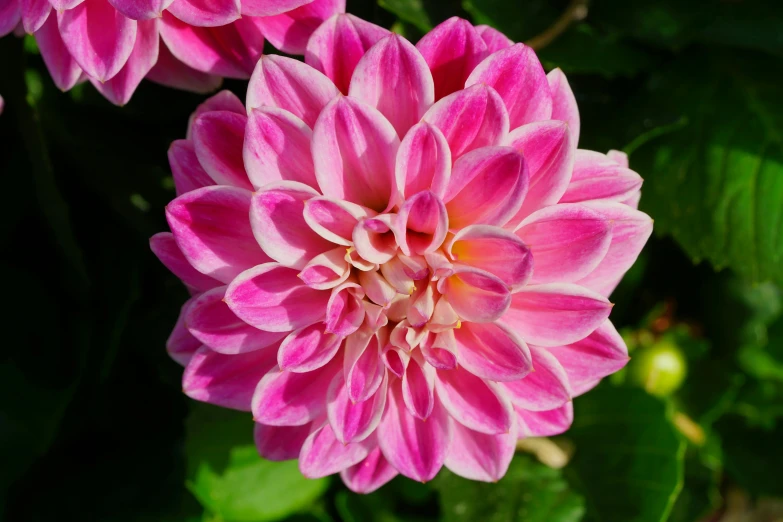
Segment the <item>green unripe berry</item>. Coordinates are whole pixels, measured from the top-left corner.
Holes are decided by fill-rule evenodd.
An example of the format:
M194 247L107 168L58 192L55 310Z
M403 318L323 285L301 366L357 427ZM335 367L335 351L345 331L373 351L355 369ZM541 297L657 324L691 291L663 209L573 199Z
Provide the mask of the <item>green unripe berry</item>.
M687 374L687 363L681 351L677 345L667 340L662 340L651 346L636 351L629 364L629 378L631 382L640 386L653 396L664 397L669 396L681 386Z

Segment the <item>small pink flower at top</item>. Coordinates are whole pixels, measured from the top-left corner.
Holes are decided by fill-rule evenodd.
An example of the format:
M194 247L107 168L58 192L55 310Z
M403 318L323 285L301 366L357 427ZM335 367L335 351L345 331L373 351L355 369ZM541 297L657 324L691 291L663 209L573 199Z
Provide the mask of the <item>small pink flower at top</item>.
M308 37L325 19L345 9L345 0L0 0L0 37L20 26L35 37L43 58L56 85L64 92L87 78L109 101L118 105L126 104L143 78L176 88L199 92L209 92L218 88L222 77L245 79L249 77L263 49L265 38L282 51L293 54L303 54Z
M306 63L278 56L262 56L251 79L245 104L226 91L202 104L191 119L187 139L174 142L168 152L178 196L165 208L170 229L151 238L152 251L193 292L167 344L170 355L186 367L182 387L194 399L253 413L258 452L270 460L296 459L307 478L338 473L352 491L372 492L398 474L420 481L430 481L444 465L459 476L494 482L504 476L519 438L562 433L573 419L572 400L627 363L627 348L608 318L612 307L607 298L635 260L652 232L652 219L636 209L642 178L628 168L626 155L577 150L580 126L576 101L561 70L545 73L533 50L492 30L453 17L415 44L350 15L335 15L317 29L307 44Z

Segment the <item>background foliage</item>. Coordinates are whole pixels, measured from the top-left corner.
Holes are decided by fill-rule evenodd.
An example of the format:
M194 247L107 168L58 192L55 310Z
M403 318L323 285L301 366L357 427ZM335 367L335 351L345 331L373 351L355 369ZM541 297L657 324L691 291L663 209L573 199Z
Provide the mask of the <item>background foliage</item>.
M0 90L7 104L0 121L0 168L5 183L0 234L7 311L0 369L0 511L8 521L69 520L195 522L366 522L422 521L629 522L748 520L762 522L783 516L783 452L783 311L780 287L783 281L783 2L756 0L595 0L591 2L546 0L348 0L348 11L417 39L426 29L455 14L497 27L518 42L539 38L565 13L587 14L545 43L538 53L547 68L560 67L567 73L582 112L582 149L624 148L646 181L641 207L654 217L657 233L613 297L615 323L622 328L634 356L631 367L575 401L574 428L554 440L533 441L521 447L507 476L497 484L475 484L444 471L426 486L399 478L369 497L353 495L336 479L304 480L293 463L265 463L254 453L249 417L192 402L180 393L180 368L168 359L163 346L186 292L148 251L147 238L166 227L162 209L175 193L165 157L169 142L183 136L188 115L203 98L144 83L127 108L113 108L87 84L65 94L54 88L32 41L7 38L0 41ZM660 368L660 353L688 366L668 375ZM226 82L242 98L245 83Z

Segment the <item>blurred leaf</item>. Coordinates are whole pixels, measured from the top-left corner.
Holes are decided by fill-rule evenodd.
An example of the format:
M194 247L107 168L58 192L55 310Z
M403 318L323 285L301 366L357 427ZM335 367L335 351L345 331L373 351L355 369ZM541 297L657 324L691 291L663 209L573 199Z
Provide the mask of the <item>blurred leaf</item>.
M413 25L422 32L425 33L432 29L433 25L422 3L422 0L378 0L378 5L398 16L400 19Z
M649 82L651 89L644 96L647 117L651 122L686 118L687 125L665 135L652 138L633 153L632 163L645 179L646 190L641 205L656 221L657 232L671 234L696 262L706 258L718 269L729 266L751 281L783 280L783 108L776 72L782 63L747 55L687 54Z
M278 520L304 510L325 491L329 483L328 479L308 480L301 475L297 461L273 462L263 460L258 454L252 440L253 421L249 413L238 412L203 404L194 404L186 423L186 444L185 449L188 461L188 488L207 509L227 522L261 522Z
M666 519L682 487L685 444L670 421L670 411L666 403L649 395L640 389L612 387L605 384L575 400L575 420L567 435L576 445L575 455L568 468L587 497L589 519L603 522L662 522Z
M559 470L552 469L534 460L526 455L516 455L512 461L507 474L498 482L494 484L481 483L464 479L444 469L435 481L434 486L440 493L440 502L444 522L474 521L491 522L521 521L528 522L577 522L583 519L584 511L584 499L571 489Z
M710 437L704 449L689 445L686 453L685 462L684 486L672 510L672 514L667 522L693 522L699 520L719 507L722 500L719 487L722 469L719 443L715 437Z
M471 16L474 25L486 24L498 29L515 42L519 42L527 40L546 30L567 7L568 2L561 0L528 0L524 2L512 2L505 0L463 0L462 6Z

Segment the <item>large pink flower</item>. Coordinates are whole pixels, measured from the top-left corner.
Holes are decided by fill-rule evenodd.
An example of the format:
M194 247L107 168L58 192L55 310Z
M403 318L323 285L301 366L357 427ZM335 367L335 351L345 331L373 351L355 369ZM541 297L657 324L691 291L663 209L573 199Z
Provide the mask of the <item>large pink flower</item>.
M431 480L444 464L457 475L490 482L504 476L519 437L561 434L572 422L572 398L588 390L628 361L626 346L608 319L612 306L606 298L636 258L652 231L652 220L636 209L642 181L619 151L605 154L577 149L579 117L574 97L561 70L546 74L531 48L510 42L496 31L455 18L441 24L414 46L405 39L345 14L327 20L307 43L306 64L288 58L263 56L251 78L246 107L228 91L211 98L194 113L186 139L174 143L168 153L179 195L165 210L172 231L152 237L152 250L193 292L167 345L173 358L185 365L184 392L196 399L254 413L258 451L269 460L299 459L302 474L314 478L338 472L353 491L371 492L399 473L419 481Z
M44 60L56 85L64 91L87 78L108 99L119 106L127 103L143 77L173 87L199 92L208 92L219 88L221 77L248 79L262 52L265 38L278 48L291 54L303 54L309 35L326 19L345 8L345 0L0 0L0 37L21 25L29 34L34 34Z

